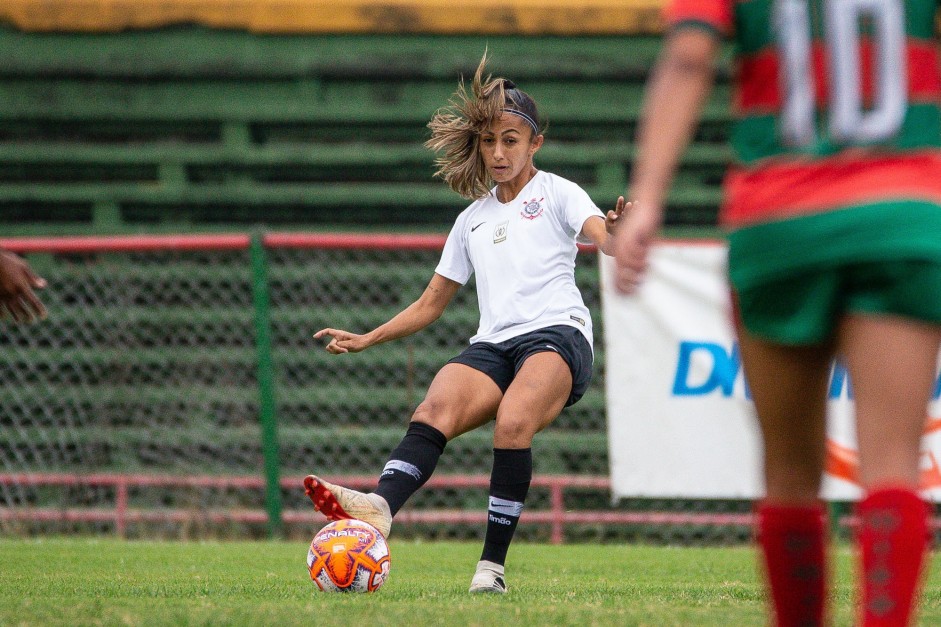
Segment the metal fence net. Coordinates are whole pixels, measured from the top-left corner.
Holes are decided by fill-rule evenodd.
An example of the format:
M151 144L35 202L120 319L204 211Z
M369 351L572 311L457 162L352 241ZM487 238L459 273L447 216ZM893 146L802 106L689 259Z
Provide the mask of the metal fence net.
M252 298L247 252L205 252L96 253L29 256L34 267L50 284L41 296L49 311L48 321L28 326L4 325L0 337L0 378L3 397L0 425L0 467L6 473L54 473L83 476L96 473L173 474L185 475L257 473L259 431L255 382ZM97 509L115 499L113 485L41 485L22 480L0 485L0 505L13 508L41 508L48 516L32 523L24 519L3 520L4 530L68 531L85 527L102 531L113 527L107 520L74 520L63 513L79 508ZM204 491L137 490L130 496L132 506L169 507L204 511L219 507L241 507L258 498Z
M7 533L90 532L118 532L134 537L251 537L265 534L262 434L259 424L258 352L249 250L29 254L31 265L50 282L41 296L50 311L48 320L31 326L0 326L0 458L0 531ZM477 328L478 312L473 283L462 288L441 320L416 335L353 355L331 356L311 334L327 326L363 333L390 318L420 295L430 279L440 253L437 249L267 248L266 253L279 454L286 533L306 537L313 528L313 511L295 481L312 471L326 476L377 475L439 367L464 347ZM604 476L608 474L602 343L597 341L594 379L586 396L537 437L533 447L536 474ZM626 540L690 543L739 542L748 536L747 526L735 525L653 524L640 519L631 524L586 523L568 526L565 537L571 540ZM568 489L562 504L565 510L638 512L662 510L692 513L747 513L748 502L633 501L612 506L607 489ZM492 430L486 427L450 442L435 475L489 475L492 458ZM402 511L485 511L486 488L437 487L420 491ZM485 525L463 522L400 524L396 534L434 538L481 538ZM597 339L603 326L595 255L580 254L576 277L594 317ZM534 486L526 511L540 511L550 506L550 490ZM520 538L547 539L546 525L522 525ZM102 472L140 478L139 482L87 481ZM133 514L120 524L108 512L119 502ZM234 482L197 481L214 477L236 477ZM43 482L29 478L38 473L57 475ZM147 480L155 476L180 478L178 482Z

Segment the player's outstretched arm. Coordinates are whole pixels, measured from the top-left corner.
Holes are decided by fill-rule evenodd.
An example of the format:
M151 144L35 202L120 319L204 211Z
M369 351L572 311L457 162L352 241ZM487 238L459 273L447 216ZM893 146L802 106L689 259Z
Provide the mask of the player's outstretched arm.
M630 188L633 205L619 220L614 239L614 254L617 264L617 288L628 294L636 289L646 270L649 247L661 225L664 201L678 162L693 134L703 105L712 87L714 76L714 61L721 44L717 36L702 29L690 27L677 29L669 37L647 87L642 117L637 139L639 156L634 166Z
M34 273L25 260L14 254L7 251L0 251L0 319L9 318L16 322L29 322L45 318L47 314L46 308L36 295L34 290L46 287L46 281Z
M362 351L371 346L413 334L425 328L440 317L461 285L435 273L422 295L414 302L387 322L366 334L355 334L344 330L329 328L322 329L313 335L317 339L330 336L330 340L325 349L334 354L353 353Z

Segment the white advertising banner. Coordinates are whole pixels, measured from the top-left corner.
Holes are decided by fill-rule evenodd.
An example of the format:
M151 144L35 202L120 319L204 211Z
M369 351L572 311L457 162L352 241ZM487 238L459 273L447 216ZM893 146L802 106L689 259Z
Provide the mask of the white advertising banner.
M710 242L664 242L653 248L647 278L636 295L620 295L613 287L613 259L600 254L603 300L607 410L613 497L758 498L762 496L760 437L731 324L729 289L726 278L726 249L724 243ZM850 384L845 369L836 363L831 371L827 451L827 467L822 496L829 500L856 500L861 494L856 480L858 467ZM941 501L941 380L930 404L923 443L922 478L925 497Z

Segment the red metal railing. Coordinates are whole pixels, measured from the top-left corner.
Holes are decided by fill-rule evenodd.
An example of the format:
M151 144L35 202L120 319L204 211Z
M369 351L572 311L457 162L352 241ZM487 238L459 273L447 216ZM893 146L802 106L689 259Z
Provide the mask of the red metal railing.
M156 235L39 237L0 238L0 248L21 254L44 252L73 253L85 253L130 252L164 250L188 251L195 250L245 250L250 247L251 235L243 233L226 234ZM388 234L272 232L261 235L261 241L266 248L308 248L394 250L442 250L446 240L446 234ZM579 244L580 250L590 252L595 250L595 246Z
M132 252L163 250L191 251L196 250L237 250L248 249L250 244L250 236L246 234L211 234L209 235L165 235L109 236L45 237L29 237L0 239L0 247L21 254L41 252L81 253Z
M142 522L171 522L180 523L204 521L215 523L234 522L264 524L269 520L265 510L231 509L142 509L129 506L130 488L155 487L234 489L265 489L264 477L142 475L126 474L0 473L0 484L27 486L93 486L114 488L115 494L113 506L88 508L20 507L0 508L0 521L45 522L112 522L119 537L124 537L130 524ZM520 524L549 525L551 542L558 544L563 541L565 526L576 524L645 524L747 526L753 522L750 514L596 511L565 511L564 491L571 488L611 489L608 477L536 475L531 486L546 488L551 493L549 510L526 510ZM404 510L396 518L397 524L485 524L486 511L454 510ZM449 475L432 477L425 486L429 488L489 488L489 477L482 475ZM285 523L323 524L325 519L312 509L306 510L285 510L282 515ZM375 476L347 476L333 479L352 488L369 489L375 485ZM282 478L280 484L284 490L303 490L301 478Z

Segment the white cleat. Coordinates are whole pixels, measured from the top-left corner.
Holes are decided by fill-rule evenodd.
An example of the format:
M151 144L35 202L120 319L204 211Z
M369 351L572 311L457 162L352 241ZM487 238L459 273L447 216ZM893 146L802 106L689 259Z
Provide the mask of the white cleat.
M314 475L309 475L304 480L305 491L312 501L316 510L320 511L330 520L356 519L368 523L377 529L384 537L388 537L391 528L392 516L387 502L379 495L365 493L335 485L327 482Z
M481 593L504 594L507 592L507 588L504 577L504 566L485 560L479 561L469 589L469 593Z

